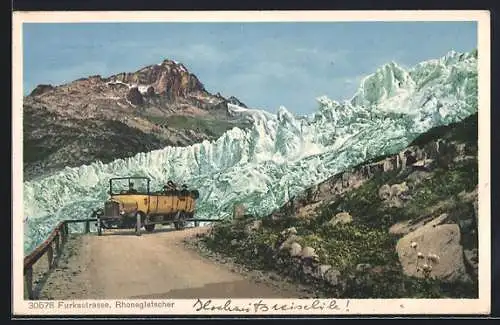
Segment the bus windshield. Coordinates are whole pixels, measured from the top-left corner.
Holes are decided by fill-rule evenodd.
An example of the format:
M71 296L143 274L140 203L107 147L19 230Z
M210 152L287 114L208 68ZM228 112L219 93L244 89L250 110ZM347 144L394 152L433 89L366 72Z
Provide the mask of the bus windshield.
M126 178L122 179L112 179L110 182L110 195L129 194L133 194L137 193L142 194L148 194L149 187L149 183L147 178Z

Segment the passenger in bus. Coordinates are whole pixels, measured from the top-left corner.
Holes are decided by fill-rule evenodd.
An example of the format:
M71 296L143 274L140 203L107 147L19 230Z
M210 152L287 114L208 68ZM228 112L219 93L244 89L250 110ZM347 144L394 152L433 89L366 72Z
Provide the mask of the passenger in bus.
M137 193L137 191L134 187L134 183L130 182L132 183L129 183L129 187L128 192L130 194Z
M171 190L177 190L177 185L170 180L167 183L167 185L170 191Z

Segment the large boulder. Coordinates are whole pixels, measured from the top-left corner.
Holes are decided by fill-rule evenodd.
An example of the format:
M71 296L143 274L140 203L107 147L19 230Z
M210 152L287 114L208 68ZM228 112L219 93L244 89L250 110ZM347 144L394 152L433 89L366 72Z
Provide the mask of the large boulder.
M463 248L460 243L461 238L459 225L455 224L444 224L440 225L435 222L431 222L419 228L414 231L409 233L398 241L396 248L403 271L406 275L421 278L425 276L424 273L428 272L428 276L445 281L451 282L459 280L465 281L470 279L466 271L463 255L464 256Z

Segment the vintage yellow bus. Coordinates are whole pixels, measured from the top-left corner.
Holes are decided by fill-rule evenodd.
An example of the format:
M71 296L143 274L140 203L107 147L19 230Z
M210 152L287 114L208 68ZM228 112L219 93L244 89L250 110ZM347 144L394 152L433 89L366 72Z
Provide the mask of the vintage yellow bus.
M96 211L97 227L98 234L101 235L103 229L135 229L136 234L140 236L142 227L149 232L153 232L156 224L174 224L175 229L179 230L184 228L186 221L194 217L196 202L200 193L196 190L189 190L186 185L179 189L174 184L170 182L171 186L164 186L161 190L152 192L150 189L150 179L146 177L121 177L109 179L109 199L105 201L104 208ZM142 184L137 188L134 187L134 181ZM123 183L129 185L124 188Z

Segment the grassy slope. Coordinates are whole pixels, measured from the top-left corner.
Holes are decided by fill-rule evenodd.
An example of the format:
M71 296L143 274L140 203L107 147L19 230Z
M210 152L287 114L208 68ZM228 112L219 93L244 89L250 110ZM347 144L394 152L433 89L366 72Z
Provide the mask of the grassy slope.
M81 121L75 121L73 126L61 125L53 124L43 136L37 138L25 136L24 151L23 159L25 163L31 163L47 159L51 154L68 145L68 143L74 146L79 143L79 148L86 148L86 150L77 150L82 157L77 160L82 164L92 163L97 156L100 160L106 163L116 159L130 156L139 151L148 151L158 149L166 145L154 135L145 133L138 129L130 127L118 121L102 121L91 119ZM84 145L90 141L93 145L92 146ZM108 136L113 137L113 141L109 141ZM55 138L53 134L59 134ZM81 136L85 133L85 137ZM120 133L121 137L117 136Z
M434 170L431 178L414 185L406 178L408 174L402 174L397 171L377 175L358 188L349 192L338 200L321 206L318 210L318 216L311 220L288 218L276 221L264 219L262 228L249 237L245 236L242 230L244 225L222 225L216 228L214 239L206 238L207 245L213 249L236 257L241 262L262 269L276 269L277 265L271 261L267 247L275 244L280 231L292 226L296 228L301 239L300 244L315 247L322 263L332 265L341 272L347 285L344 291L336 294L345 297L359 298L436 297L477 297L477 282L448 284L430 279L417 279L408 277L403 274L395 249L398 237L389 233L388 228L398 221L416 219L426 212L436 216L445 212L455 221L473 216L473 206L462 202L457 196L462 191L473 191L478 182L477 167L477 158L456 164L449 168L438 168ZM422 145L438 138L444 138L470 144L477 149L477 114L460 123L433 129L417 138L412 145ZM404 208L385 207L378 197L378 189L384 184L395 184L406 180L411 190L412 198ZM333 226L325 225L337 212L348 211L355 220L350 224ZM379 267L379 272L369 274L356 271L356 264L367 263ZM464 247L477 245L477 237L463 233L463 243ZM431 211L429 207L447 201L448 203ZM241 244L235 247L230 244L232 239L238 239Z

